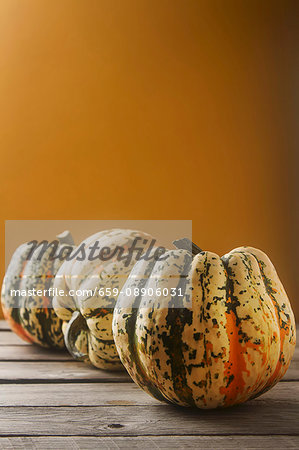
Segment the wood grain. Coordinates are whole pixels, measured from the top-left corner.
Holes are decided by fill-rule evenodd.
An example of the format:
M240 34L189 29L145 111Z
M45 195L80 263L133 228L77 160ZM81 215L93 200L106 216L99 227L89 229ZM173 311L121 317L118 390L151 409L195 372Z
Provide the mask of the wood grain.
M229 450L245 448L264 449L299 449L299 347L296 348L292 363L283 381L260 397L237 407L223 410L205 411L180 408L158 402L146 394L133 383L126 373L105 372L83 363L74 361L66 352L57 352L30 345L23 341L0 322L0 387L0 449L54 449L135 448L164 448L225 449Z
M26 384L0 385L0 406L98 406L141 405L154 405L161 404L156 400L148 395L136 385L133 383L72 383L66 384L63 383L59 384Z
M7 361L0 361L0 383L12 383L21 382L25 383L34 382L69 382L78 381L95 382L97 381L102 382L106 381L115 382L132 382L130 376L125 372L110 372L97 369L91 365L86 364L81 362L73 361L58 362L54 361L49 362L43 361L34 361L30 362L24 361L17 362Z
M5 330L10 330L10 328L8 324L5 320L0 320L0 331Z
M143 406L116 406L36 407L0 407L0 435L60 435L64 436L83 435L99 436L112 435L130 436L153 435L225 435L229 434L238 435L299 435L298 423L299 419L299 404L294 402L277 402L269 400L265 402L250 402L231 409L204 411L159 404L147 408Z
M299 381L299 360L295 359L293 359L287 372L281 381L283 382L286 381L295 381L293 380Z
M59 382L88 381L93 382L97 381L116 382L120 381L125 382L133 382L126 372L113 372L103 371L85 363L79 362L73 360L69 361L31 361L0 361L0 383L33 382ZM295 361L281 382L299 380L299 362Z
M122 405L133 406L133 405L146 406L159 405L167 407L169 406L159 402L147 394L133 383L72 383L68 384L62 383L57 384L10 384L0 385L0 406L118 406ZM271 390L251 402L254 408L255 402L265 402L270 401L274 404L284 403L288 397L288 402L298 404L299 400L299 383L295 382L279 383Z
M298 436L257 436L186 436L173 436L158 436L122 437L111 436L99 437L84 437L80 436L72 437L45 436L37 437L8 437L0 438L0 449L5 450L62 450L68 450L121 449L153 449L157 448L164 449L199 449L228 450L253 449L257 450L268 449L274 450L289 449L299 449L299 440Z
M0 346L15 345L20 345L24 346L24 345L28 346L32 346L32 344L23 340L14 333L9 331L10 330L4 330L0 331Z
M67 351L63 351L47 349L42 348L35 345L30 345L26 346L22 345L6 346L2 345L0 348L0 361L38 361L72 361L73 359Z

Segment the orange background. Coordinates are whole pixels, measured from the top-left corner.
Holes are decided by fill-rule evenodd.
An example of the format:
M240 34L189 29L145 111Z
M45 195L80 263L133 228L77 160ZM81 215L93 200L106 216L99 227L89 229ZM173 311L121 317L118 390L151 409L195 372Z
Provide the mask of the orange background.
M298 185L296 151L299 141L295 118L298 113L298 40L296 35L296 1L270 1L114 0L0 0L0 90L1 206L0 210L2 273L4 269L4 219L193 219L193 238L199 246L222 254L239 245L247 244L262 248L274 262L299 317L297 254L298 204L296 200Z

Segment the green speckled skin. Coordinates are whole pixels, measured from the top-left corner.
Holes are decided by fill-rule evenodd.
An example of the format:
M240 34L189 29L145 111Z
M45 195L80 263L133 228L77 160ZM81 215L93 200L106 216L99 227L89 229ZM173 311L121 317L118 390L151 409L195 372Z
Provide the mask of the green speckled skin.
M64 342L62 330L62 321L57 316L52 306L52 297L25 296L19 298L10 296L10 290L28 290L32 289L41 290L48 289L53 286L53 280L56 273L62 262L58 259L50 260L49 256L51 252L51 248L45 251L40 261L37 259L39 252L34 252L31 260L26 260L31 247L26 244L22 244L15 252L11 260L4 278L2 288L1 299L4 316L10 325L12 330L23 339L29 342L37 344L43 347L60 349L64 348Z
M81 359L92 364L97 368L109 370L123 370L114 342L111 325L113 312L117 297L113 295L107 295L101 296L97 293L96 295L73 295L55 297L53 303L57 314L65 323L62 330L67 330L67 324L75 311L80 311L82 327L77 330L71 337L75 342L68 342L68 347L74 347L77 351L72 353L75 359L78 353L84 355ZM56 276L54 287L63 290L67 295L72 288L74 291L83 290L115 288L120 291L136 261L135 256L126 268L125 261L119 261L114 257L106 261L98 259L91 261L85 260L64 262ZM99 232L83 241L87 249L97 241L100 248L108 247L112 253L117 246L125 249L125 254L137 236L141 238L137 246L143 248L153 239L149 234L133 230L113 229Z
M211 252L201 252L193 258L187 250L169 250L167 261L154 263L141 261L136 264L124 287L163 287L184 286L184 298L165 297L162 304L160 297L139 296L139 297L120 295L115 307L112 327L116 346L123 364L134 381L143 389L157 399L183 406L206 408L224 407L240 403L260 395L276 384L283 376L289 366L295 347L295 325L294 316L287 295L269 258L262 251L249 247L240 247L221 257ZM188 278L182 276L187 270L189 274Z

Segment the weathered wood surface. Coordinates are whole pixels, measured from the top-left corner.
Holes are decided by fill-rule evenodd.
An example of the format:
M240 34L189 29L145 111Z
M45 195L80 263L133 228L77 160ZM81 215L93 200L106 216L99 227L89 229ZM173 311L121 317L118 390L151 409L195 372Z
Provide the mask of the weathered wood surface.
M0 320L0 449L43 449L145 448L244 449L278 449L299 448L299 348L297 347L290 369L282 382L262 396L243 405L223 410L211 411L204 411L180 408L160 403L146 394L135 385L125 373L104 372L86 364L73 361L66 352L56 352L28 344L9 331Z
M251 402L229 409L204 411L159 404L150 407L138 406L123 406L31 407L0 407L0 435L57 435L72 436L77 435L104 436L108 435L133 436L150 435L154 436L167 434L186 435L290 435L299 435L298 422L298 416L299 404L294 402L272 402L269 398L268 402Z
M90 365L75 361L70 360L64 361L51 360L37 361L0 361L0 383L15 382L32 382L36 381L43 382L48 381L57 382L62 381L66 382L81 381L108 381L118 382L116 381L131 382L130 377L124 372L111 372L99 370ZM282 381L299 381L299 362L295 360Z
M22 345L6 346L2 345L0 348L0 361L57 361L72 361L73 359L70 354L66 351L57 351L48 349L44 349L39 347L35 345L30 345L26 346Z
M118 383L117 386L113 383L106 382L104 383L71 383L67 384L63 383L53 384L8 384L0 385L0 406L120 406L118 405L130 406L137 405L152 406L160 405L168 408L167 404L161 403L147 394L133 383ZM279 406L279 403L284 403L287 397L289 403L295 403L299 406L299 382L289 382L287 383L279 383L271 390L254 400L253 404L268 401Z
M3 346L12 345L24 345L28 346L32 345L30 343L23 340L14 333L9 331L10 330L2 331L4 330L0 331L0 346L5 345Z
M283 382L286 381L299 381L299 361L294 359L293 359L289 368L287 372L281 381Z
M121 372L110 372L97 369L90 365L81 362L73 361L60 362L54 361L33 361L29 362L25 361L16 362L10 361L0 361L0 383L15 382L41 382L45 381L52 382L57 382L61 381L65 382L82 381L94 382L99 381L103 382L107 381L114 382L132 382L130 378L125 371Z
M0 331L5 330L9 330L10 332L10 328L8 324L5 320L0 320Z
M47 436L35 437L6 437L0 438L0 449L5 450L64 450L89 450L102 449L104 450L124 448L129 450L134 449L196 449L200 450L204 449L223 450L242 450L247 449L256 450L269 449L273 450L292 449L299 449L299 438L295 436L255 436L246 435L242 436L169 436L165 436L157 436L125 437L121 436L89 437L78 436L74 437L62 437L58 436L52 437Z

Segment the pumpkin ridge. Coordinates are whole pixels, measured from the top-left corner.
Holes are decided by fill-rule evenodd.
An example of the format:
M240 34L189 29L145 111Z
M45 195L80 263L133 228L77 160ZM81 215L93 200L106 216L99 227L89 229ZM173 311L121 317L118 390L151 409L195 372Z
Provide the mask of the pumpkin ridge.
M125 322L125 327L128 339L128 351L131 360L135 365L136 374L132 375L133 379L139 384L146 387L152 396L161 401L166 401L166 400L160 391L157 389L147 373L146 372L142 363L139 357L139 353L137 350L138 345L137 338L135 333L137 317L139 311L139 307L141 302L141 294L135 298L135 300L131 306L131 315L128 315ZM142 288L146 286L155 265L155 261L150 261L147 269L145 273L145 278L140 280L140 283L138 287ZM145 383L141 382L141 380L149 380Z
M246 344L246 348L249 349L250 348L258 352L262 355L261 368L258 376L255 383L252 387L252 391L249 399L257 397L259 395L258 393L264 389L267 378L267 360L269 367L270 352L267 348L268 343L266 342L262 345L261 343L257 344L253 343L249 340ZM268 318L267 324L269 322L269 312L265 308L265 299L259 289L260 284L259 280L255 282L256 278L254 274L253 261L256 262L256 260L251 253L245 252L239 254L251 280L252 287L256 294L259 301L261 312L260 314L262 314ZM262 282L262 278L259 265L257 265L258 272L259 278ZM265 289L265 293L268 299L268 294ZM276 318L274 312L274 316L276 320Z
M239 341L239 336L241 320L238 315L237 308L240 304L238 297L234 295L234 284L231 278L232 270L229 266L229 258L221 257L222 262L223 262L227 278L226 289L226 300L225 304L226 310L226 320L227 334L229 342L229 358L227 362L225 362L225 376L227 380L226 386L221 389L221 393L225 395L224 401L226 406L230 405L234 402L234 398L243 393L245 386L245 382L243 376L243 371L247 372L246 363L244 357L242 344Z
M255 398L263 393L267 384L267 381L261 381L263 378L265 373L260 372L259 376L255 384L253 393L252 394L249 399ZM248 269L251 279L256 278L251 275L253 275L253 271L252 262L250 258L248 258L248 253L243 253L242 256L248 264L248 267L246 263L245 266L249 268ZM260 301L261 309L262 309L264 314L268 317L268 313L265 309L265 300L262 296L262 294L258 292L257 285L253 285L254 290L255 290L259 297ZM257 348L255 349L259 351L263 354L263 361L262 365L265 365L266 361L265 359L267 355ZM259 270L259 274L262 280L263 280L263 278L260 270L260 266L258 264ZM250 257L254 257L254 261L258 262L251 253L249 253ZM267 289L265 285L265 290L268 297L268 295ZM275 319L277 320L276 316L275 314ZM249 346L249 343L247 343L247 346ZM268 354L268 359L270 355Z
M22 326L21 318L20 313L20 308L18 307L6 308L6 304L2 302L2 307L5 320L9 323L12 330L20 337L27 342L34 343L34 339ZM20 256L21 262L21 268L19 276L14 275L14 280L11 287L16 290L20 290L21 279L27 263L27 255L25 257L22 253ZM1 297L4 299L6 291L5 286L7 274L5 274L3 282Z
M205 332L202 339L203 343L204 350L203 357L201 362L197 364L192 364L191 367L203 367L205 370L205 375L202 380L194 381L195 385L204 387L205 395L202 395L202 401L206 406L206 399L208 395L208 378L211 379L211 373L210 368L205 365L208 361L207 346L210 344L206 337ZM208 298L208 287L206 283L204 283L204 279L209 273L210 267L210 263L208 263L208 255L205 251L205 257L203 265L204 265L204 271L201 272L199 279L200 284L202 293L202 308L200 316L200 322L207 322L206 311L206 301Z
M48 344L48 347L51 347L57 343L57 338L62 340L61 326L58 333L51 325L56 318L62 326L62 321L57 317L52 304L53 299L43 296L43 302L48 303L48 307L39 308L36 310L36 314L40 323L41 323L42 335L40 340ZM55 259L52 259L50 268L48 270L47 274L51 275L51 277L46 277L44 289L49 289L53 282L51 278L55 276Z
M258 259L257 256L250 252L257 262L259 266L261 275L264 282L265 288L272 303L275 309L276 317L277 320L280 338L280 355L275 369L266 384L263 392L267 391L272 385L276 383L276 379L284 365L285 365L284 373L287 369L290 364L286 364L284 357L283 348L284 341L286 336L289 335L291 324L290 315L284 311L284 313L289 321L287 322L284 321L281 316L281 309L279 304L274 295L277 292L273 289L271 281L266 275L264 271L265 265L264 261Z
M50 304L52 307L52 300L47 297L42 296L43 304L46 302L47 306L35 306L35 300L32 298L25 298L24 307L20 308L20 316L21 324L27 329L31 329L32 324L31 320L31 311L35 311L35 315L38 320L34 324L35 328L33 328L33 342L47 348L51 347L62 348L64 347L63 337L61 331L62 321L57 316L53 308L49 308ZM41 274L32 276L29 279L29 283L39 278L42 284L41 289L47 289L52 285L53 279L47 276L49 273L54 274L56 273L56 266L60 262L50 256L52 249L48 248L41 259L33 258L26 262L22 272L33 269L37 267ZM28 278L27 274L24 279L24 281L26 283ZM25 283L25 287L30 289L30 283L27 287ZM40 327L35 327L37 323ZM31 266L27 265L31 262Z
M166 320L170 330L169 336L162 334L162 340L166 353L170 358L171 369L174 393L175 393L182 403L186 403L192 406L195 406L192 389L187 385L186 371L187 369L184 363L183 347L184 343L182 338L183 331L186 324L190 325L192 322L192 317L193 313L190 309L182 307L183 308L171 307L171 303L177 303L173 296L169 306L169 311ZM188 279L184 275L180 277L177 287L182 293L186 294L187 283ZM183 271L183 275L189 272L192 261L188 252L185 256L185 263Z

